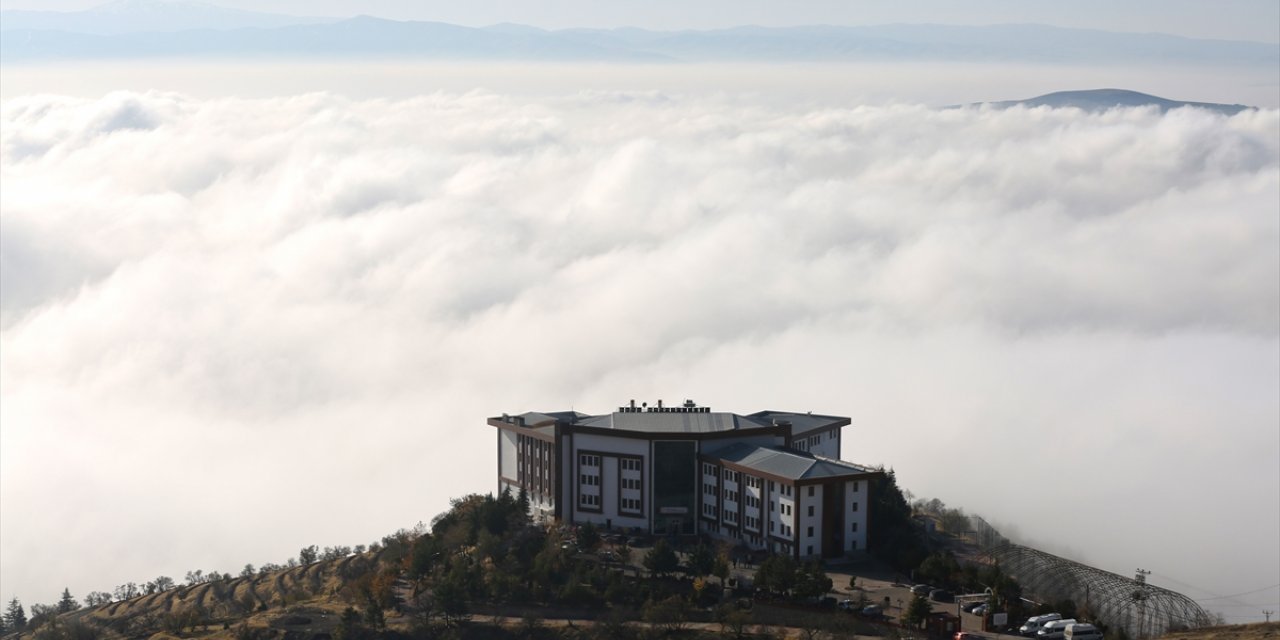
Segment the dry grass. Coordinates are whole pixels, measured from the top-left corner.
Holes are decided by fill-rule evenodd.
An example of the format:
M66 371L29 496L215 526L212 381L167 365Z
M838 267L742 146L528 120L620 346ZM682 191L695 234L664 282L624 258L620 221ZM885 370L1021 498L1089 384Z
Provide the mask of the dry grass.
M1280 621L1270 623L1262 623L1213 627L1174 633L1162 636L1162 640L1273 640L1280 638Z

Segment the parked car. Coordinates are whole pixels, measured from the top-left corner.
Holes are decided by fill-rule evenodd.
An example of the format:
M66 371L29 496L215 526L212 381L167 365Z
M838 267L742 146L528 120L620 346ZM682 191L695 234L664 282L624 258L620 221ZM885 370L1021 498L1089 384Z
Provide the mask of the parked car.
M935 589L930 592L929 597L932 600L936 602L941 602L945 603L954 601L954 597L952 593L944 589Z
M1074 623L1065 628L1064 636L1065 640L1101 640L1103 636L1102 632L1093 625L1086 623Z
M621 557L616 552L607 550L599 554L600 559L606 562L616 562L620 561Z
M960 631L956 633L953 638L953 640L986 640L986 637L976 633Z
M850 599L843 599L838 604L838 608L842 611L849 612L853 612L857 610L857 603Z
M884 616L883 609L878 605L868 605L861 610L861 615L868 618L878 619Z
M932 591L932 587L924 584L917 584L911 588L911 593L914 595L919 595L926 596Z
M986 604L984 601L978 600L963 604L961 607L962 610L966 612L973 612L977 608Z
M1076 623L1076 619L1063 619L1049 622L1043 625L1036 634L1037 640L1063 640L1066 626Z
M1050 622L1063 619L1060 613L1051 613L1030 617L1019 629L1019 634L1024 636L1031 637L1035 636L1044 625Z
M971 613L978 616L985 616L989 609L989 604L984 603L972 609Z

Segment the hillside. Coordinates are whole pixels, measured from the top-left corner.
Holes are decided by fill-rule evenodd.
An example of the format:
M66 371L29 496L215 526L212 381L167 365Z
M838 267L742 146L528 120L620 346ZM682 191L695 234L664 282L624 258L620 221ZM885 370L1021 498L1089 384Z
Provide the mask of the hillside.
M78 640L88 637L112 638L179 637L253 637L261 633L273 637L272 629L286 629L285 637L300 640L329 634L338 623L341 611L352 602L359 602L378 572L387 568L389 559L398 559L396 548L378 550L252 576L203 582L97 606L84 608L62 615L58 625ZM5 636L16 639L49 637L47 628Z
M1161 637L1165 640L1273 640L1280 637L1280 622L1246 624L1204 628L1168 634Z

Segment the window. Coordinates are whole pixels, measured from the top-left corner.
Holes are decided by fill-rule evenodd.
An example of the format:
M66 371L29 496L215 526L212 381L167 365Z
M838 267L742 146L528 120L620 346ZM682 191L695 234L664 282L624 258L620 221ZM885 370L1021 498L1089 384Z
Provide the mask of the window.
M853 522L851 526L851 532L853 533L857 533L858 531L858 527L859 523L857 522Z
M807 548L807 555L813 555L813 547L814 546L810 545Z
M598 495L590 494L580 494L580 504L584 507L598 507L600 503Z
M858 549L858 545L857 540L853 540L852 542L851 540L851 547L850 545L851 550L856 550Z
M640 500L638 499L622 498L622 510L627 511L636 512L640 512Z
M775 502L770 500L769 505L769 511L774 513L775 509Z
M807 537L808 537L812 538L814 534L814 528L811 526L807 528Z
M814 516L814 511L815 509L813 505L809 505L811 506L808 506L808 514L809 518Z
M772 521L770 521L770 526L769 528L771 533L775 531L776 527L775 528L776 522Z
M855 502L852 503L852 511L854 512L858 512L859 510L859 503L855 501Z
M855 492L859 490L859 481L854 480L852 484L852 491L854 491Z
M808 496L812 498L815 494L815 489L813 486L809 486L808 489Z
M600 456L594 455L582 454L580 457L580 465L585 466L596 467L600 466ZM539 451L539 455L541 455L541 448Z

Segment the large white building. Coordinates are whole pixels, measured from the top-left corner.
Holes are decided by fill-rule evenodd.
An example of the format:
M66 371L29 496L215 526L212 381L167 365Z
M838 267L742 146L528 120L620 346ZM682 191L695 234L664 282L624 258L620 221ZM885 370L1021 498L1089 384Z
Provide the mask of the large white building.
M798 558L843 556L866 549L869 484L883 473L840 460L841 428L851 423L846 417L762 410L749 416L711 410L688 401L679 407L636 406L634 401L612 413L593 416L573 411L528 413L489 418L489 424L497 428L498 490L526 491L535 515L540 519L595 523L606 528L686 535L700 533L740 542L753 549L793 555Z

